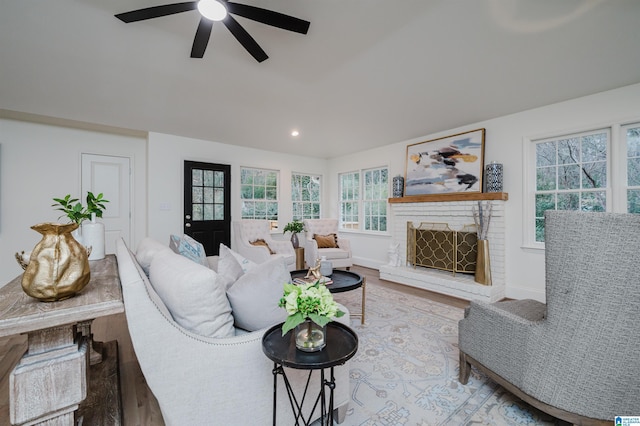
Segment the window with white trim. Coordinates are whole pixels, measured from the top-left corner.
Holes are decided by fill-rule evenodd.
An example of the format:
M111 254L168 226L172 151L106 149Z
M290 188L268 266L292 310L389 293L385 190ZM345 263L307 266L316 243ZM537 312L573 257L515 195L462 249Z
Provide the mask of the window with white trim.
M359 229L367 231L387 232L387 206L389 190L388 169L383 167L339 174L340 196L340 229Z
M363 194L363 204L364 226L364 230L379 231L386 232L387 228L387 204L389 191L388 174L387 168L379 168L364 171Z
M345 229L358 229L359 227L360 176L360 172L350 172L348 173L343 173L339 175L340 196L340 214L339 227Z
M576 210L598 212L626 212L640 214L640 122L621 126L612 124L610 127L531 141L529 156L529 183L532 199L526 202L530 211L525 213L530 219L527 226L529 230L525 232L525 244L541 247L544 242L544 211L551 209L556 210Z
M277 224L278 216L278 191L279 171L241 167L240 169L241 175L240 179L241 191L241 204L242 202L241 215L242 219L265 219Z
M320 219L321 181L321 176L315 175L296 173L292 173L291 184L292 209L293 213L293 220L301 221L305 219Z
M640 214L640 123L624 126L622 129L626 144L626 170L627 174L626 181L626 195L627 213L633 213Z

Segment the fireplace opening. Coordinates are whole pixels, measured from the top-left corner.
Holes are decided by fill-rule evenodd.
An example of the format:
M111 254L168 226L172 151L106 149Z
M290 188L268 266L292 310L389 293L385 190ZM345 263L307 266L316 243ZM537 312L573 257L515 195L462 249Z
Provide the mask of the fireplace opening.
M466 225L459 231L451 229L447 223L431 222L421 222L417 228L412 222L407 222L407 262L415 268L419 266L449 271L455 276L457 272L472 274L476 273L477 245L477 229L475 224Z

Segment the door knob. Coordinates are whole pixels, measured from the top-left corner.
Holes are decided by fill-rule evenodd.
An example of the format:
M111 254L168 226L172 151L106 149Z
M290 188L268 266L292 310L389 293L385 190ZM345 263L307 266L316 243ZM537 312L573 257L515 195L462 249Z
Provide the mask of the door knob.
M190 221L191 217L190 215L186 215L185 217L188 221L189 219Z
M186 227L188 228L192 226L191 225L190 223L186 223L185 226Z

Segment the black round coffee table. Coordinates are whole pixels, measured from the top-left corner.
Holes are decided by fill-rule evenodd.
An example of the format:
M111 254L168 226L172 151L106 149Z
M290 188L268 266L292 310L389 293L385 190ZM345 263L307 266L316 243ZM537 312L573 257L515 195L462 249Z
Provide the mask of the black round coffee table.
M353 316L361 318L361 324L364 324L365 320L366 281L366 278L357 273L338 269L334 269L332 274L328 277L334 282L326 285L327 289L332 293L338 293L353 290L358 288L362 288L361 315L353 314ZM309 270L297 270L291 272L291 278L304 278Z
M282 323L272 327L265 333L262 339L262 348L265 355L274 362L273 372L274 378L273 425L277 425L276 413L277 399L277 376L282 375L294 415L296 419L296 425L300 421L305 425L310 425L316 407L320 402L320 425L333 425L333 394L335 386L334 367L343 364L354 356L358 347L358 337L352 329L338 322L330 322L326 328L326 345L322 350L315 352L307 352L296 349L294 332L290 331L282 337ZM291 368L309 370L309 376L307 380L307 386L314 370L320 370L320 390L307 419L303 418L303 406L307 394L306 390L300 401L296 399L284 369L285 366ZM329 404L326 406L325 387L329 387ZM325 380L324 369L330 368L329 380Z

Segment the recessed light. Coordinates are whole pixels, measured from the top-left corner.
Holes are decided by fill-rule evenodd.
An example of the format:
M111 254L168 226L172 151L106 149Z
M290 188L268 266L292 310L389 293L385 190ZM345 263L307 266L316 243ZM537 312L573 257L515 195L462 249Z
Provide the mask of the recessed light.
M299 136L299 132L298 130L294 130L291 132L291 136L295 137Z

